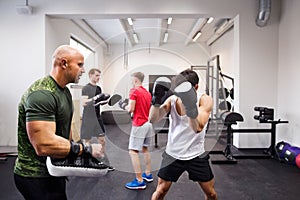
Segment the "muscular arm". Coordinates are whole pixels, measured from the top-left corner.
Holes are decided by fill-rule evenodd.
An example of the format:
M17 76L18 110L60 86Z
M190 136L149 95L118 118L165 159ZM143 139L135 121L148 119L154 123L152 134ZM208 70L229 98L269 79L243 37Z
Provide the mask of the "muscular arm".
M170 112L171 103L171 99L169 97L161 106L157 107L152 105L150 109L149 117L149 121L152 123L155 123L159 121L165 116L166 116L167 113Z
M197 118L194 119L190 118L189 119L189 123L192 128L195 132L201 132L203 129L206 123L208 122L212 108L213 104L212 98L209 96L205 94L203 95L202 95L199 101L198 114Z
M56 127L55 122L49 121L32 121L26 123L26 126L29 139L35 150L38 156L49 156L57 158L62 158L66 157L69 153L70 147L70 141L62 137L56 135L55 132ZM81 151L82 153L82 148Z

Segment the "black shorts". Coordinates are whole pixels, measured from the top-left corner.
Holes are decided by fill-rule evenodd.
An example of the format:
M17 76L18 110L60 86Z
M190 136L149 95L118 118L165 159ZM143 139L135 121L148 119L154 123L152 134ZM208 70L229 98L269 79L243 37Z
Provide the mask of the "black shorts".
M189 175L189 179L198 182L206 182L212 180L214 177L209 162L209 154L204 154L190 160L178 160L172 157L166 153L164 152L162 156L163 158L160 170L159 169L158 176L162 179L168 181L176 182L185 170L186 171L187 171Z

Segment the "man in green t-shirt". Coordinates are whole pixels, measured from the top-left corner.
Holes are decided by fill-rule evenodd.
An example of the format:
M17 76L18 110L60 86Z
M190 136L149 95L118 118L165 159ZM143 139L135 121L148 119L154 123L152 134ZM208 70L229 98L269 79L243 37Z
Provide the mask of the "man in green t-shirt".
M53 67L49 75L34 82L25 93L22 97L19 105L18 122L18 157L15 164L14 173L14 177L16 186L25 199L67 199L66 192L66 182L65 177L54 177L49 174L46 165L46 157L49 156L53 158L67 158L71 156L78 156L84 153L83 144L76 143L71 140L71 125L73 110L72 98L69 89L65 86L69 83L78 83L80 77L84 71L84 57L79 51L67 45L64 45L57 48L53 55ZM101 154L101 144L93 144L92 149L92 156L97 157Z

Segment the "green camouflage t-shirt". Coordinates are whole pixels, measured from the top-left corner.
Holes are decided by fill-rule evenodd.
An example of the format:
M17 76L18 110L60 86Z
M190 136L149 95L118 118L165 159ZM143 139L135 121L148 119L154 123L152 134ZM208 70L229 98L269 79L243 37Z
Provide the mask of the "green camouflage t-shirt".
M61 88L52 77L48 76L34 82L25 93L22 97L19 105L18 112L18 157L15 164L14 173L26 177L45 177L50 176L46 167L46 157L37 156L34 149L29 140L26 129L26 122L33 121L55 121L56 125L56 135L58 135L68 139L70 134L71 124L73 112L73 108L72 97L68 88Z

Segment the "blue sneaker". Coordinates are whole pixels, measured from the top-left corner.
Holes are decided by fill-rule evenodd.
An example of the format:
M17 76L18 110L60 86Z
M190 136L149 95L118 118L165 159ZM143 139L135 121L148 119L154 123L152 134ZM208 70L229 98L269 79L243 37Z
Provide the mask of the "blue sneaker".
M143 173L142 176L143 180L146 180L148 182L152 182L153 181L153 177L152 174L146 175L146 173Z
M126 183L125 187L129 189L138 190L145 189L146 187L146 185L144 181L140 182L136 179L135 179L131 182Z

